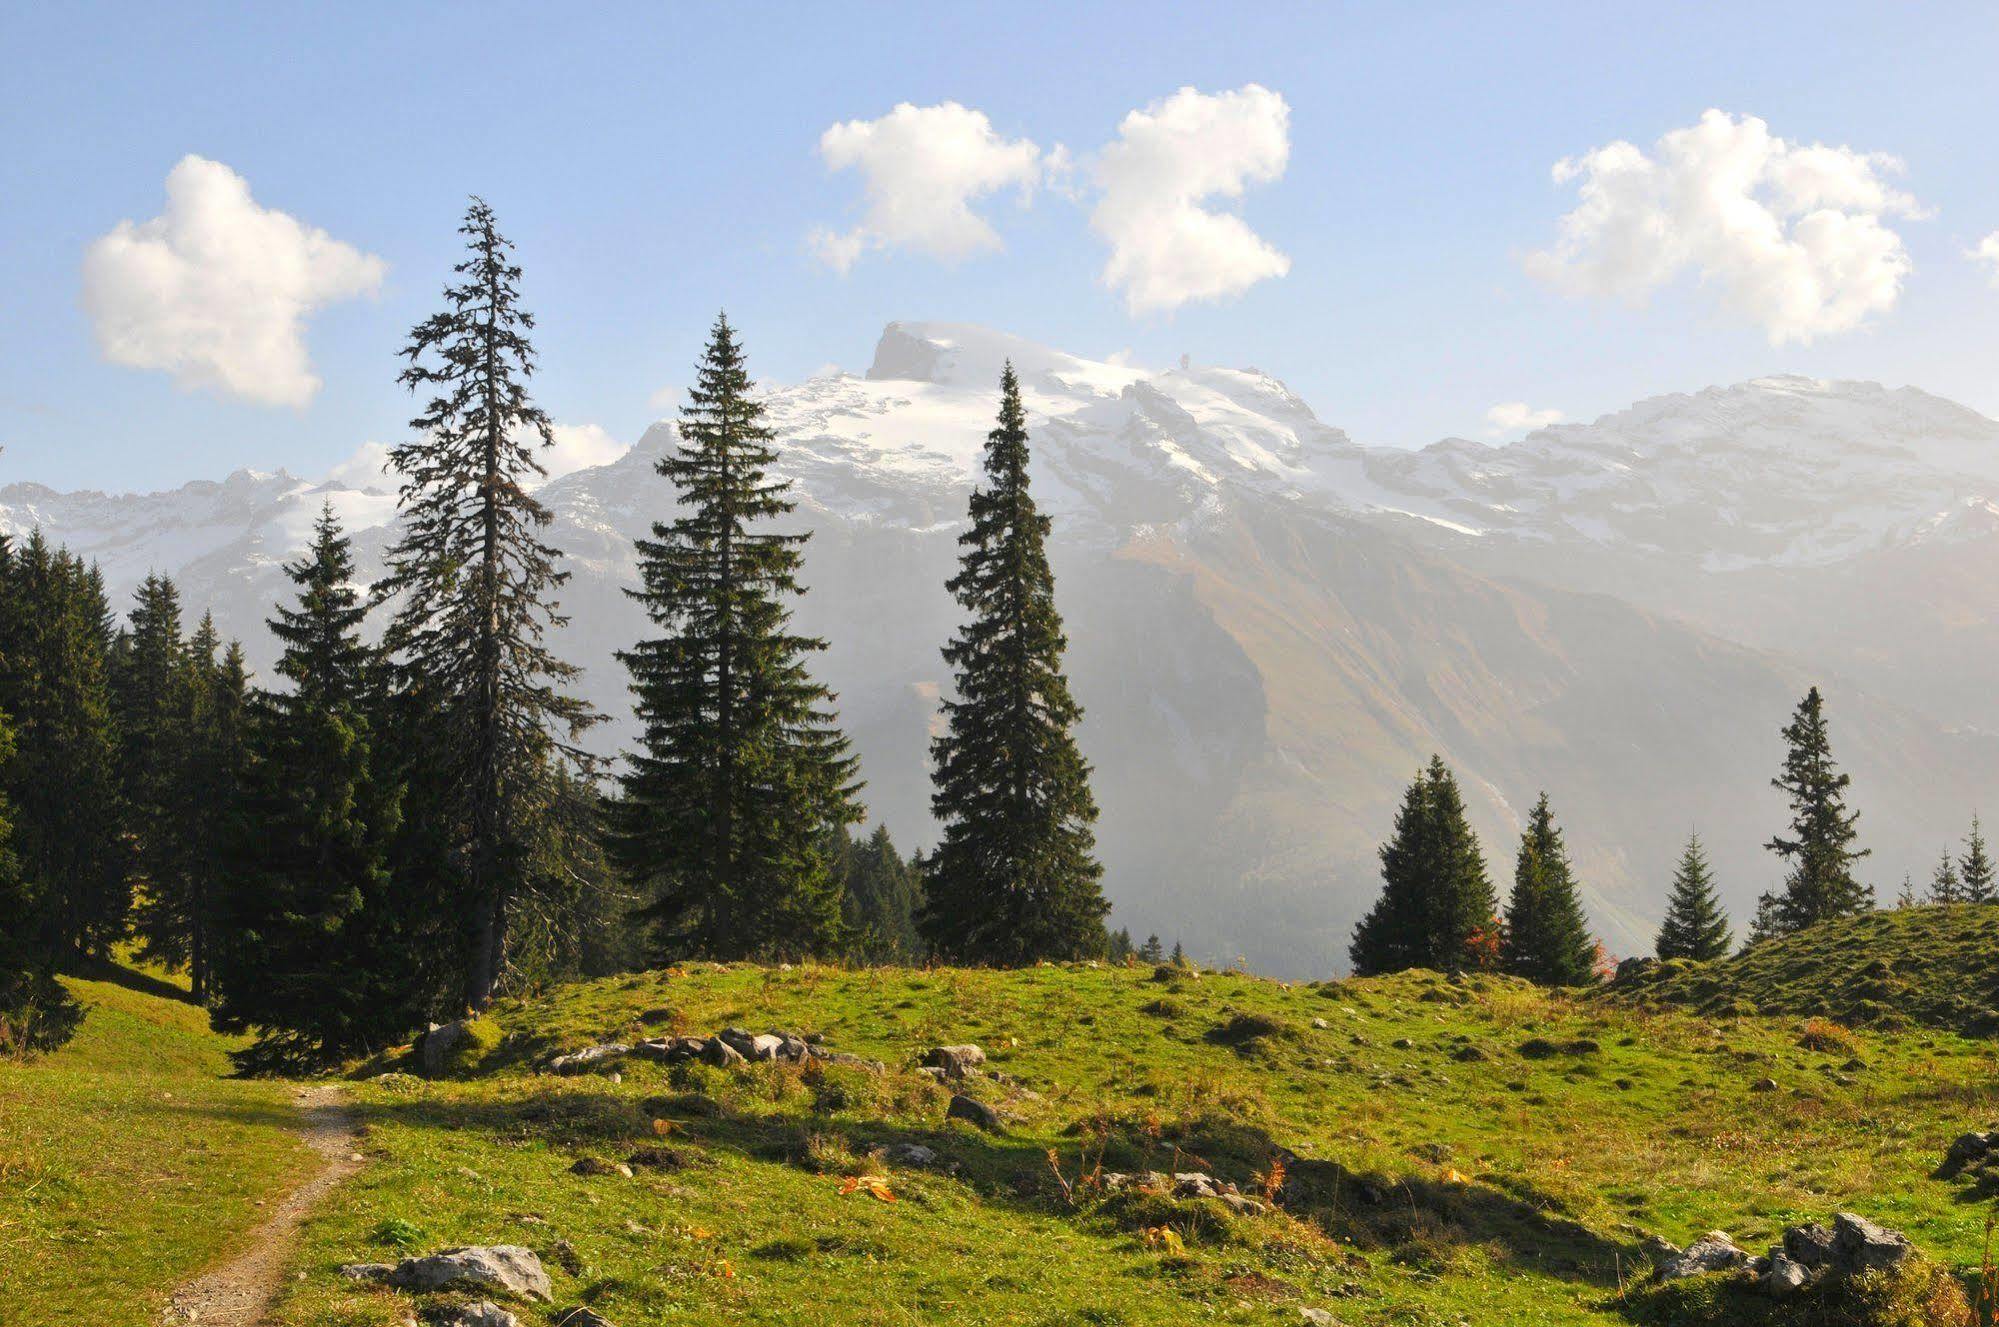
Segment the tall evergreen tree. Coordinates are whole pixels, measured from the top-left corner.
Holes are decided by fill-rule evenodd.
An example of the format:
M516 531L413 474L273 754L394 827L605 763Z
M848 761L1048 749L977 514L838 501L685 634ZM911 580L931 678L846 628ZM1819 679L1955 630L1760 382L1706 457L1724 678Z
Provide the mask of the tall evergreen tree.
M851 954L866 962L907 964L919 961L926 952L914 921L921 902L921 874L917 866L898 852L885 825L878 825L864 840L846 834L839 858L839 874L843 906L843 921Z
M282 649L275 669L285 688L255 698L246 740L250 753L218 876L224 883L218 914L213 1022L224 1031L258 1031L256 1043L238 1060L255 1070L316 1067L397 1040L417 1021L423 999L390 876L390 844L399 824L400 790L379 768L381 669L359 634L365 610L354 584L350 545L329 507L316 523L312 547L285 571L298 591L294 606L279 606L269 624Z
M191 891L192 853L189 830L196 809L190 795L188 759L193 739L193 686L198 666L191 666L188 643L183 636L180 595L171 579L150 573L138 588L120 648L115 676L121 777L134 847L136 882L133 920L143 956L174 968L186 967L191 956L186 902Z
M1788 797L1792 817L1788 834L1775 835L1767 846L1790 866L1783 891L1771 896L1763 928L1787 934L1822 921L1866 911L1873 906L1872 891L1855 878L1852 867L1869 852L1856 847L1858 812L1847 809L1845 798L1851 777L1839 770L1832 756L1821 694L1815 685L1798 705L1783 734L1788 749L1782 773L1771 782Z
M1999 902L1999 872L1988 855L1978 815L1974 814L1969 833L1965 840L1965 850L1957 863L1965 901L1973 903Z
M552 517L528 489L545 471L536 454L553 443L549 417L527 395L535 357L527 335L535 323L519 302L520 271L487 203L474 198L461 228L469 251L443 292L447 307L411 330L400 380L414 392L434 393L410 426L416 437L393 448L390 461L402 477L403 534L390 552L382 593L396 604L386 638L406 688L426 698L417 710L430 725L417 739L432 773L444 844L458 867L466 943L464 999L475 1010L487 1006L506 963L509 906L525 884L528 858L554 789L556 759L593 716L586 705L563 690L578 670L555 657L544 641L548 630L565 622L552 598L567 578L541 533Z
M46 908L49 946L66 961L75 955L104 955L125 932L131 904L130 872L108 668L109 614L99 574L68 553L52 550L37 529L18 551L0 556L0 643L0 706L13 716L17 738L12 760L0 764L0 786L11 799L15 813L15 849L20 868Z
M1554 822L1547 794L1543 791L1532 811L1518 850L1514 885L1509 901L1501 958L1506 971L1544 985L1578 986L1596 981L1596 945L1588 930L1561 831Z
M961 565L946 587L969 616L943 653L954 674L956 698L943 702L946 731L933 741L933 810L943 827L941 843L928 861L925 905L919 924L936 952L953 959L1008 964L1101 953L1108 905L1102 894L1093 828L1097 815L1088 769L1072 733L1082 714L1061 668L1066 641L1045 546L1052 522L1038 510L1030 491L1028 432L1017 378L1009 362L1002 375L1000 410L984 453L985 483L969 498L970 529L960 537Z
M1731 930L1698 835L1690 835L1675 873L1665 915L1655 946L1659 959L1687 959L1706 962L1726 956L1732 944Z
M1497 900L1475 835L1468 822L1455 778L1437 755L1406 790L1391 839L1380 848L1384 888L1379 900L1357 927L1348 954L1356 975L1373 975L1416 967L1456 970L1491 966L1498 958Z
M841 903L830 857L837 833L859 820L855 759L837 725L833 694L810 677L806 661L826 645L790 626L806 534L768 528L794 510L787 481L770 478L776 452L734 331L725 316L718 318L680 418L681 447L655 465L674 485L682 511L638 543L641 587L633 592L661 633L624 652L643 732L622 781L614 846L621 864L654 899L642 915L658 924L667 956L694 952L722 957L825 952L840 939Z
M4 793L0 793L0 1054L21 1050L48 1050L66 1041L82 1012L55 977L48 913L42 898L21 869L12 849L12 818ZM13 731L4 711L0 711L0 768L14 756Z
M1949 851L1944 850L1930 882L1928 902L1935 904L1954 904L1966 901L1963 884L1954 861Z
M1148 936L1138 949L1138 956L1141 962L1153 964L1160 964L1166 961L1167 952L1163 942L1157 934L1153 933Z

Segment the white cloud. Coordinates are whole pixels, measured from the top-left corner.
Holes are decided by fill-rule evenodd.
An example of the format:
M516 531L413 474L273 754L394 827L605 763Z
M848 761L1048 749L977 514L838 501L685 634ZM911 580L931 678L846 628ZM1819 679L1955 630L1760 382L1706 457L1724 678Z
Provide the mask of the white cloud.
M1043 172L1043 155L1037 145L1026 139L1006 140L996 132L985 114L953 102L924 107L903 103L881 118L837 123L823 133L818 150L831 171L858 170L863 177L867 208L859 225L845 232L816 230L809 239L821 261L844 273L869 250L909 248L949 262L1004 247L996 231L971 205L988 194L1014 186L1029 199ZM1067 161L1057 150L1057 165Z
M1187 87L1123 118L1118 137L1097 156L1094 173L1100 193L1089 224L1112 247L1101 280L1122 293L1132 314L1174 309L1190 301L1219 299L1239 294L1258 281L1287 274L1291 260L1260 237L1239 217L1207 206L1215 198L1239 198L1249 185L1280 179L1289 160L1288 107L1281 95L1252 83L1238 90L1209 95Z
M1764 329L1773 345L1849 330L1894 307L1911 264L1901 238L1884 219L1922 217L1917 201L1886 182L1902 168L1895 157L1844 147L1796 144L1772 135L1764 120L1709 109L1696 124L1664 134L1649 152L1620 140L1555 164L1557 183L1579 182L1580 203L1561 220L1556 244L1525 259L1528 271L1572 293L1642 302L1655 290L1690 270L1718 292L1724 307Z
M552 425L552 445L535 453L547 472L546 478L532 478L527 487L532 488L582 469L609 464L626 454L630 445L616 440L604 429L596 424L569 425ZM389 446L372 440L361 445L351 457L332 468L325 477L326 481L356 488L374 488L394 492L400 489L403 476L389 467Z
M1976 261L1986 263L1991 269L1991 278L1995 287L1999 287L1999 231L1994 231L1983 238L1975 248L1967 251L1967 256Z
M1490 435L1498 436L1544 428L1560 422L1565 416L1560 409L1533 409L1523 402L1505 402L1490 407L1485 415Z
M167 202L161 215L143 222L123 221L88 247L83 263L83 302L102 354L117 365L169 371L183 387L206 387L265 404L304 406L320 388L304 343L305 320L328 303L376 293L386 273L386 263L286 214L257 205L244 178L220 163L189 154L166 177Z

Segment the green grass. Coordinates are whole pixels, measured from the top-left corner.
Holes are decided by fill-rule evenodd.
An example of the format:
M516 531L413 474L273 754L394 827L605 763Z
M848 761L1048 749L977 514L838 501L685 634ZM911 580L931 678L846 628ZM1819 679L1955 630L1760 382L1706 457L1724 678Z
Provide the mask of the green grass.
M0 1062L0 1321L32 1327L88 1323L93 1327L153 1327L170 1290L234 1247L260 1218L257 1203L279 1194L310 1169L311 1159L296 1138L288 1086L228 1079L227 1041L209 1032L204 1012L174 997L164 983L125 971L116 981L74 980L68 983L89 1012L76 1040L59 1052L35 1060Z
M1611 997L1682 1006L1710 1014L1817 1015L1849 1024L1888 1028L1919 1025L1988 1035L1999 1030L1999 905L1948 905L1889 910L1832 922L1756 946L1747 953L1707 964L1668 963L1639 979L1617 983Z
M1927 1253L1961 1273L1977 1266L1986 1207L1961 1188L1927 1178L1951 1136L1999 1116L1999 1059L1991 1044L1941 1031L1861 1032L1831 1049L1801 1018L1732 1018L1553 996L1501 978L1455 984L1431 973L1299 987L1229 973L1159 981L1150 969L1046 967L1016 973L700 966L574 986L492 1011L501 1039L460 1081L426 1083L399 1073L355 1083L371 1164L307 1229L302 1270L278 1313L286 1327L387 1327L410 1306L396 1295L341 1282L336 1264L463 1242L521 1242L543 1253L562 1307L588 1301L621 1327L672 1324L1072 1324L1297 1323L1301 1306L1326 1307L1344 1324L1589 1324L1657 1314L1658 1298L1621 1299L1647 1232L1682 1241L1716 1226L1759 1248L1790 1224L1849 1207L1907 1231ZM625 1062L621 1080L536 1075L547 1054L603 1040L731 1025L822 1033L832 1046L888 1062L889 1075L762 1066L732 1072ZM1281 1148L1291 1154L1282 1212L1238 1218L1217 1203L1092 1191L1092 1169L1209 1170L1253 1190ZM1014 1088L986 1078L975 1089L1015 1117L996 1137L944 1120L947 1093L909 1068L929 1044L977 1041ZM899 1141L935 1147L948 1170L885 1167L870 1151ZM578 1157L619 1160L656 1148L633 1178L571 1174ZM842 1191L845 1176L884 1174L894 1203Z

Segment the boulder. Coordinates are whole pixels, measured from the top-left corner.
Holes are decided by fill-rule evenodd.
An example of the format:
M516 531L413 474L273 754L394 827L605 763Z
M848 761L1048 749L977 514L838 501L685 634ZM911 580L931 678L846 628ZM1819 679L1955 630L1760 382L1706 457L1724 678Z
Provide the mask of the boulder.
M946 1077L961 1079L967 1076L968 1072L986 1064L986 1055L979 1046L968 1044L934 1047L926 1053L923 1063L927 1066L943 1070Z
M755 1035L741 1028L730 1027L723 1029L715 1035L715 1039L719 1040L734 1050L746 1060L755 1058L753 1054L756 1040Z
M1833 1249L1839 1266L1845 1271L1856 1272L1895 1269L1915 1253L1911 1242L1900 1232L1885 1228L1853 1213L1839 1213L1834 1216Z
M1000 1132L1003 1126L1000 1114L994 1107L962 1094L953 1096L947 1109L947 1118L965 1120L988 1132Z
M900 1165L916 1167L927 1167L932 1165L938 1160L938 1153L933 1149L920 1144L908 1143L899 1143L891 1145L884 1149L882 1154L887 1161Z
M590 1072L607 1067L631 1053L633 1047L624 1043L609 1043L587 1047L574 1052L557 1055L548 1062L547 1067L551 1072L561 1075L574 1075Z
M1969 1166L1985 1160L1999 1150L1999 1131L1965 1133L1952 1142L1937 1173L1938 1178L1953 1178Z
M615 1327L610 1321L590 1308L581 1306L556 1314L552 1320L555 1327Z
M678 1063L698 1058L705 1044L705 1038L689 1036L672 1036L641 1041L632 1048L632 1053L641 1058L669 1064Z
M1751 1256L1736 1245L1726 1233L1712 1230L1677 1255L1666 1260L1658 1267L1658 1280L1669 1281L1712 1272L1732 1270L1747 1265Z
M339 1265L338 1274L350 1280L372 1283L386 1283L396 1269L395 1265L383 1263L351 1263Z
M704 1062L715 1067L727 1068L745 1063L746 1058L741 1051L721 1036L717 1035L708 1039L703 1045L701 1057Z
M482 1301L466 1304L453 1304L434 1306L425 1311L424 1321L432 1327L519 1327L520 1320L514 1314L490 1301Z
M383 1280L396 1288L420 1292L455 1291L497 1291L547 1303L551 1298L551 1281L538 1256L526 1247L510 1245L452 1247L427 1256L402 1260Z
M748 1049L739 1048L749 1060L759 1062L771 1062L780 1059L785 1045L785 1037L773 1034L757 1034L750 1037Z
M430 1024L417 1040L415 1048L420 1071L425 1077L436 1078L448 1069L451 1052L468 1036L467 1020L460 1019L444 1024Z
M1339 1327L1338 1321L1331 1312L1322 1308L1304 1307L1300 1309L1300 1320L1307 1327Z
M1782 1253L1793 1262L1813 1270L1833 1265L1837 1258L1832 1229L1822 1224L1794 1226L1784 1232Z
M1811 1273L1808 1268L1777 1251L1768 1260L1768 1267L1758 1281L1759 1289L1775 1297L1786 1297L1803 1289L1811 1280Z

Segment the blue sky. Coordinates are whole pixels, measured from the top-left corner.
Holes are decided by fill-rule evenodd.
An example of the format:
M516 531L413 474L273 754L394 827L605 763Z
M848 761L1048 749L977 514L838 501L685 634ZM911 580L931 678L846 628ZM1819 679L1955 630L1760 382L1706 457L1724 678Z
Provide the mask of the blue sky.
M1999 228L1999 136L1992 133L1999 8L1965 5L1508 6L704 6L35 6L13 3L0 18L11 67L0 94L0 479L121 490L161 487L247 465L321 475L368 441L398 438L411 404L393 382L402 334L437 303L466 194L483 193L520 249L543 362L538 395L556 419L630 441L659 413L655 394L684 382L712 313L726 304L761 376L792 381L830 363L863 370L882 324L898 317L983 323L1086 355L1255 365L1284 379L1324 417L1363 440L1415 446L1451 434L1498 440L1486 412L1504 402L1586 419L1642 396L1781 371L1914 383L1999 415L1999 288L1966 252ZM379 263L349 283L372 292L323 301L299 324L317 389L282 404L106 356L84 296L86 254L119 224L161 215L169 172L190 153L227 168L270 208ZM1554 163L1624 140L1650 161L1712 107L1794 144L1852 149L1834 163L1889 202L1834 201L1908 273L1780 319L1763 259L1690 220L1671 258L1608 251L1650 216L1641 197L1537 276L1531 255L1551 252L1589 177L1554 180ZM1282 172L1196 206L1237 216L1289 268L1224 295L1138 311L1101 279L1112 245L1091 223L1106 194L1100 155L1127 117L1191 87L1212 98L1255 85L1283 100ZM995 142L1066 148L1072 169L1043 174L1029 206L1009 186L967 200L1005 247L947 261L910 244L862 253L843 274L809 239L862 221L865 172L829 169L820 136L835 123L874 120L900 104L957 104L986 116ZM221 259L252 285L259 273L240 251Z

